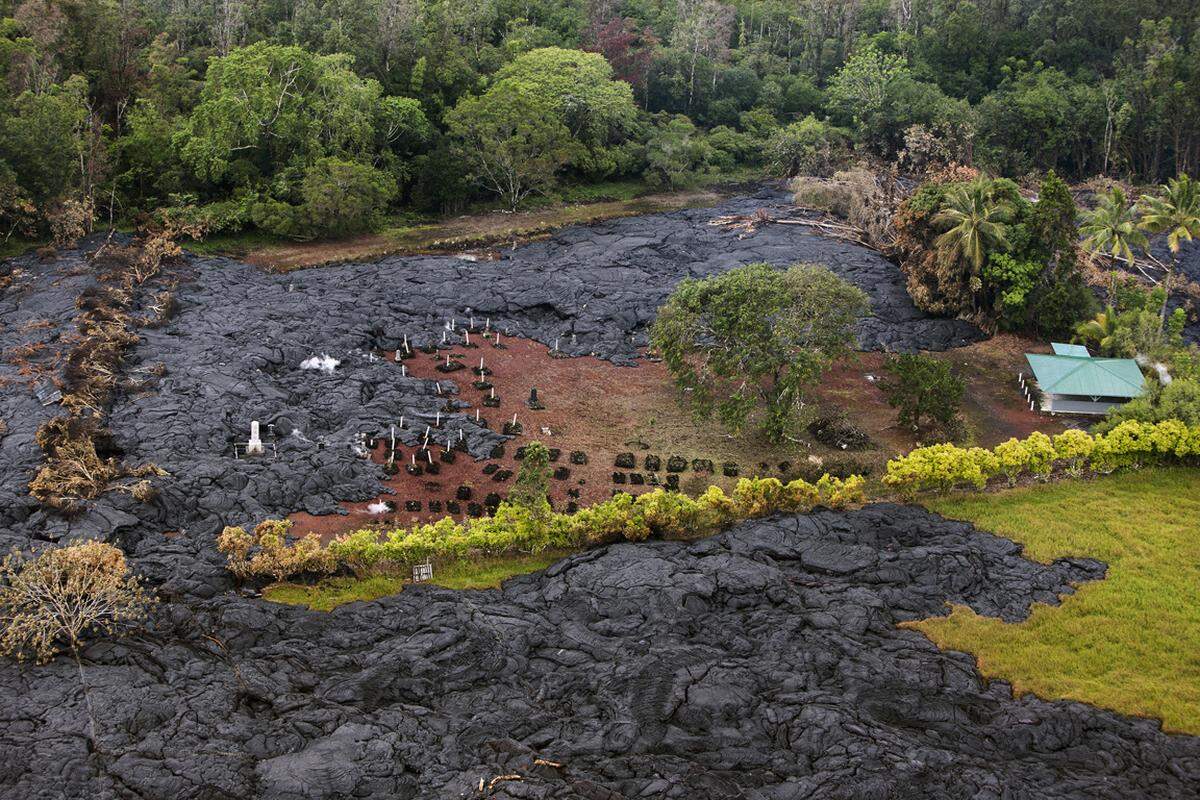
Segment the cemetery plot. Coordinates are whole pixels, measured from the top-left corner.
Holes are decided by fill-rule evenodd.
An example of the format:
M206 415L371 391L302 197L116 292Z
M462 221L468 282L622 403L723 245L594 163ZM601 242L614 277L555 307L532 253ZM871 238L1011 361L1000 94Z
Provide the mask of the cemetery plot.
M681 404L664 365L643 355L636 367L622 367L595 357L562 357L553 341L549 346L527 339L497 335L488 322L459 320L444 344L414 349L406 338L399 351L381 353L380 369L437 383L446 399L443 410L397 420L395 450L391 430L380 431L364 450L383 469L385 492L367 501L342 503L348 514L314 516L303 511L291 515L298 532L315 532L326 538L374 524L390 528L450 516L458 518L488 514L507 496L527 443L536 439L551 449L550 500L556 509L568 511L606 499L618 491L639 494L659 487L697 494L713 483L730 491L741 476L815 477L823 471L877 473L889 456L915 446L912 434L899 428L875 381L882 371L883 354L862 352L836 365L817 392L819 400L846 409L846 423L867 435L864 447L841 448L836 439L824 445L818 436L774 446L753 435L732 437L715 422L697 421ZM964 413L980 444L992 444L1036 430L1061 431L1062 422L1028 412L1006 385L989 392L986 377L1019 356L1028 343L1011 336L947 353L973 384ZM453 439L457 424L477 421L514 437L478 461ZM402 430L421 433L415 446L401 444ZM462 325L473 325L475 332L463 335Z

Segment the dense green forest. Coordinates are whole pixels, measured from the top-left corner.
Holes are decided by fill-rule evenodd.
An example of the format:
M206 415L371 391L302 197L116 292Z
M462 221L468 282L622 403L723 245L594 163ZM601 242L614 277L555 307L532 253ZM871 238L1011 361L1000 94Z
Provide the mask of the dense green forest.
M66 238L96 226L166 216L213 231L254 228L283 236L337 235L362 230L397 208L449 212L481 199L513 208L566 187L630 178L665 187L684 185L701 175L755 166L778 175L827 172L851 157L893 162L909 173L957 162L1018 180L1051 169L1071 181L1103 174L1145 184L1200 167L1200 16L1190 0L305 0L0 0L0 235Z

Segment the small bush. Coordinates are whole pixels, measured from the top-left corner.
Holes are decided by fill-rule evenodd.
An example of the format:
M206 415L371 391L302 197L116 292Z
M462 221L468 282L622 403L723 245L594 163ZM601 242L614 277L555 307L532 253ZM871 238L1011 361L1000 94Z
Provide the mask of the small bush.
M330 574L337 569L337 560L328 550L322 547L319 538L312 533L291 544L287 540L292 523L286 520L266 520L257 525L252 535L240 527L227 526L218 537L218 550L226 554L228 569L239 577L268 576L279 582L297 574L310 573Z
M1085 431L1077 429L1071 429L1052 438L1056 461L1064 463L1069 474L1077 476L1081 474L1095 446L1095 439Z
M882 383L881 387L889 405L898 410L898 421L903 426L918 432L923 421L939 424L943 429L950 429L958 417L966 382L954 374L946 362L924 354L902 354L890 358L884 367L890 377Z

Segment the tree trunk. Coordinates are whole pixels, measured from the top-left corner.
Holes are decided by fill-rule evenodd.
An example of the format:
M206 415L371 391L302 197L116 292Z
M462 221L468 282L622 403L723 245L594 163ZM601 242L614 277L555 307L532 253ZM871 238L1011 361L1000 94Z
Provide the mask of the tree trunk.
M1164 289L1164 298L1162 306L1160 310L1160 330L1165 329L1166 312L1175 273L1178 268L1178 261L1177 254L1172 251L1171 263L1171 267L1160 283Z
M88 737L94 752L100 753L100 748L96 732L96 726L95 715L90 695L90 691L80 657L77 643L72 642L71 647L72 655L76 664L83 693L89 722Z

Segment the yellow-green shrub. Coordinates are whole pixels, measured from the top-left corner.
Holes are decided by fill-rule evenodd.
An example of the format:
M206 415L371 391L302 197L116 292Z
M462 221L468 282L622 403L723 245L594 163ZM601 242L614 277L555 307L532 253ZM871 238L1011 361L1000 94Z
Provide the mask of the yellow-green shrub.
M786 502L784 486L778 479L772 477L760 478L739 478L733 493L733 500L738 516L742 518L755 518L770 514L782 508Z
M642 515L647 525L654 534L665 536L672 535L691 538L708 535L720 526L719 515L706 503L695 500L684 494L657 489L636 498L635 505Z
M1048 477L1053 470L1056 454L1052 441L1049 436L1041 432L1035 431L1025 441L1026 456L1029 470L1034 474L1041 477Z
M1077 475L1081 473L1095 446L1095 442L1092 436L1085 431L1077 429L1071 429L1054 436L1052 441L1055 452L1055 459L1066 464L1066 468L1070 474Z
M897 488L910 497L920 490L946 490L963 484L981 489L1000 468L1000 461L996 454L981 448L960 448L950 444L938 444L914 450L907 455L889 461L883 481L887 485Z
M1130 420L1120 424L1106 434L1095 437L1096 444L1091 457L1091 463L1094 469L1106 472L1121 468L1137 468L1143 466L1153 454L1152 434L1156 425Z
M835 509L841 509L853 505L863 504L866 500L865 489L865 479L858 475L852 475L845 478L838 478L826 473L819 479L815 488L822 504Z
M724 493L720 487L711 484L707 489L696 501L703 510L709 515L716 526L724 526L730 524L738 518L737 505L735 501Z
M1166 420L1156 424L1150 435L1150 445L1155 454L1165 459L1182 458L1197 454L1192 449L1193 438L1191 429L1180 420ZM1200 429L1195 433L1200 437Z
M997 445L993 451L998 460L999 470L1006 478L1010 485L1015 484L1016 478L1030 468L1030 454L1025 442L1011 438Z
M1105 434L1093 436L1082 430L1068 430L1051 438L1037 431L1024 440L1011 439L998 445L990 452L981 448L960 448L946 443L918 449L888 462L884 482L910 497L920 490L949 488L956 485L968 485L981 489L991 477L1001 473L1013 484L1022 473L1048 477L1060 465L1071 474L1080 474L1086 466L1098 472L1108 472L1122 468L1135 468L1151 463L1200 458L1200 427L1190 428L1177 419L1151 423L1127 420Z
M807 512L813 508L821 502L820 491L817 486L802 479L796 479L785 485L785 510L795 512ZM851 476L856 479L862 480L860 476Z

